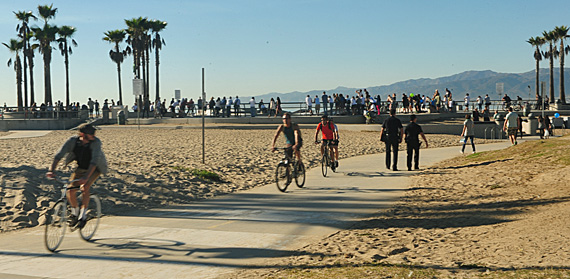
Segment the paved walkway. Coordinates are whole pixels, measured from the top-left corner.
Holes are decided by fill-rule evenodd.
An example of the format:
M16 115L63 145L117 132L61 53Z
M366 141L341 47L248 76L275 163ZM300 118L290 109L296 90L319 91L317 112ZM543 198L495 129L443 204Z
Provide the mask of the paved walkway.
M93 242L82 241L77 232L67 234L58 253L49 253L43 246L43 227L0 234L0 278L213 278L243 268L263 267L267 259L287 256L309 243L348 227L357 220L391 206L409 186L410 176L418 173L405 171L394 172L384 169L384 154L362 156L341 160L338 172L323 178L318 167L307 172L306 188L300 189L291 184L288 193L280 193L273 184L200 202L139 212L133 215L103 218ZM459 147L421 149L421 166L427 166L459 155ZM506 148L509 144L504 141L499 143L477 146L478 151ZM400 152L399 167L405 170L405 152Z

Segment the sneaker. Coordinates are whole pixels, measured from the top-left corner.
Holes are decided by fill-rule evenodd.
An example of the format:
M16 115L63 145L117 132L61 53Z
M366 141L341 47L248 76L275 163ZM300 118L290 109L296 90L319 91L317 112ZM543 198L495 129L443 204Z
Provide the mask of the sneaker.
M70 227L75 227L77 225L78 221L78 216L74 215L70 215L69 217L68 224Z
M462 150L459 152L462 154L464 154L464 151Z
M86 222L86 220L84 219L80 219L77 223L76 227L77 229L81 229L85 226Z

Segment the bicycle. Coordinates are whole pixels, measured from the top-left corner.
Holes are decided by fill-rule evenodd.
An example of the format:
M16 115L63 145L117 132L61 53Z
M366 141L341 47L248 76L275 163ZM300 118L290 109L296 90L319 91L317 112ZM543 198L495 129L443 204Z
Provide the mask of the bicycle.
M55 252L62 242L66 231L71 213L71 209L66 196L67 190L80 189L80 186L72 186L72 183L79 180L73 180L71 181L54 178L55 180L63 185L61 192L61 196L51 208L47 211L46 215L44 241L47 249L52 252ZM89 205L86 212L86 223L84 227L78 230L82 238L86 241L90 241L94 235L98 227L101 216L101 203L99 197L91 192ZM81 202L82 198L82 194L80 194L77 201ZM75 228L70 227L71 232L75 231Z
M336 171L336 167L333 163L332 159L330 155L330 145L331 141L327 141L326 146L325 144L324 152L321 159L321 168L323 177L326 177L328 170L327 168L329 168L334 172ZM321 141L316 141L315 144L321 143Z
M294 178L296 183L297 187L302 188L305 182L305 168L303 162L297 162L292 155L292 147L288 147L286 148L274 148L275 150L280 149L284 150L284 156L277 166L276 171L275 178L277 187L281 192L285 192L288 186Z

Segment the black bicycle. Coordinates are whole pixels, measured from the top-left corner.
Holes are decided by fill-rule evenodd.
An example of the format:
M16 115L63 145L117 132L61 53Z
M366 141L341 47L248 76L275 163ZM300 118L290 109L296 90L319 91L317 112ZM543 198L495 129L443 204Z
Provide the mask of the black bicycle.
M330 153L330 148L331 141L327 141L325 144L324 152L321 159L321 168L323 177L326 177L329 167L334 173L336 170L336 166L333 162ZM317 141L314 143L321 143L321 141Z
M44 238L46 247L50 252L55 252L62 242L70 219L71 209L66 196L67 191L74 189L80 189L80 186L71 186L76 180L68 181L55 178L56 181L63 185L61 191L61 196L51 208L46 212L45 231ZM82 238L87 241L91 240L97 230L101 216L101 203L99 197L95 194L91 193L89 202L86 213L86 223L84 227L78 230ZM82 202L82 192L78 198L78 202ZM70 227L72 233L76 228Z
M277 187L281 192L285 192L288 186L294 178L297 187L302 188L305 182L305 168L303 163L299 162L294 159L292 147L288 147L286 148L274 148L276 149L280 149L284 151L284 156L277 166L276 170L275 179Z

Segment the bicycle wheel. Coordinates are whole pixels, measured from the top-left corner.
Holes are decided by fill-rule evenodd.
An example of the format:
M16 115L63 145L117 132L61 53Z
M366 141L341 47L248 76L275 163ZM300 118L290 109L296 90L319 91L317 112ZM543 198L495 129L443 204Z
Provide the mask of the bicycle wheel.
M101 203L99 198L97 195L91 194L90 197L90 201L86 213L86 223L84 227L79 230L80 234L83 239L87 241L91 240L95 233L98 227L100 221L101 215Z
M44 240L46 248L53 253L59 247L63 240L67 226L67 209L66 202L62 201L58 201L53 207L48 210L46 214L45 229Z
M276 172L275 179L277 187L281 192L285 192L290 182L290 173L289 166L283 163L279 163L276 169Z
M305 168L303 163L301 162L300 162L296 164L296 173L295 180L297 187L301 188L304 186L305 180Z
M328 159L328 157L326 153L322 156L321 162L321 166L322 172L323 177L326 177L327 173Z

